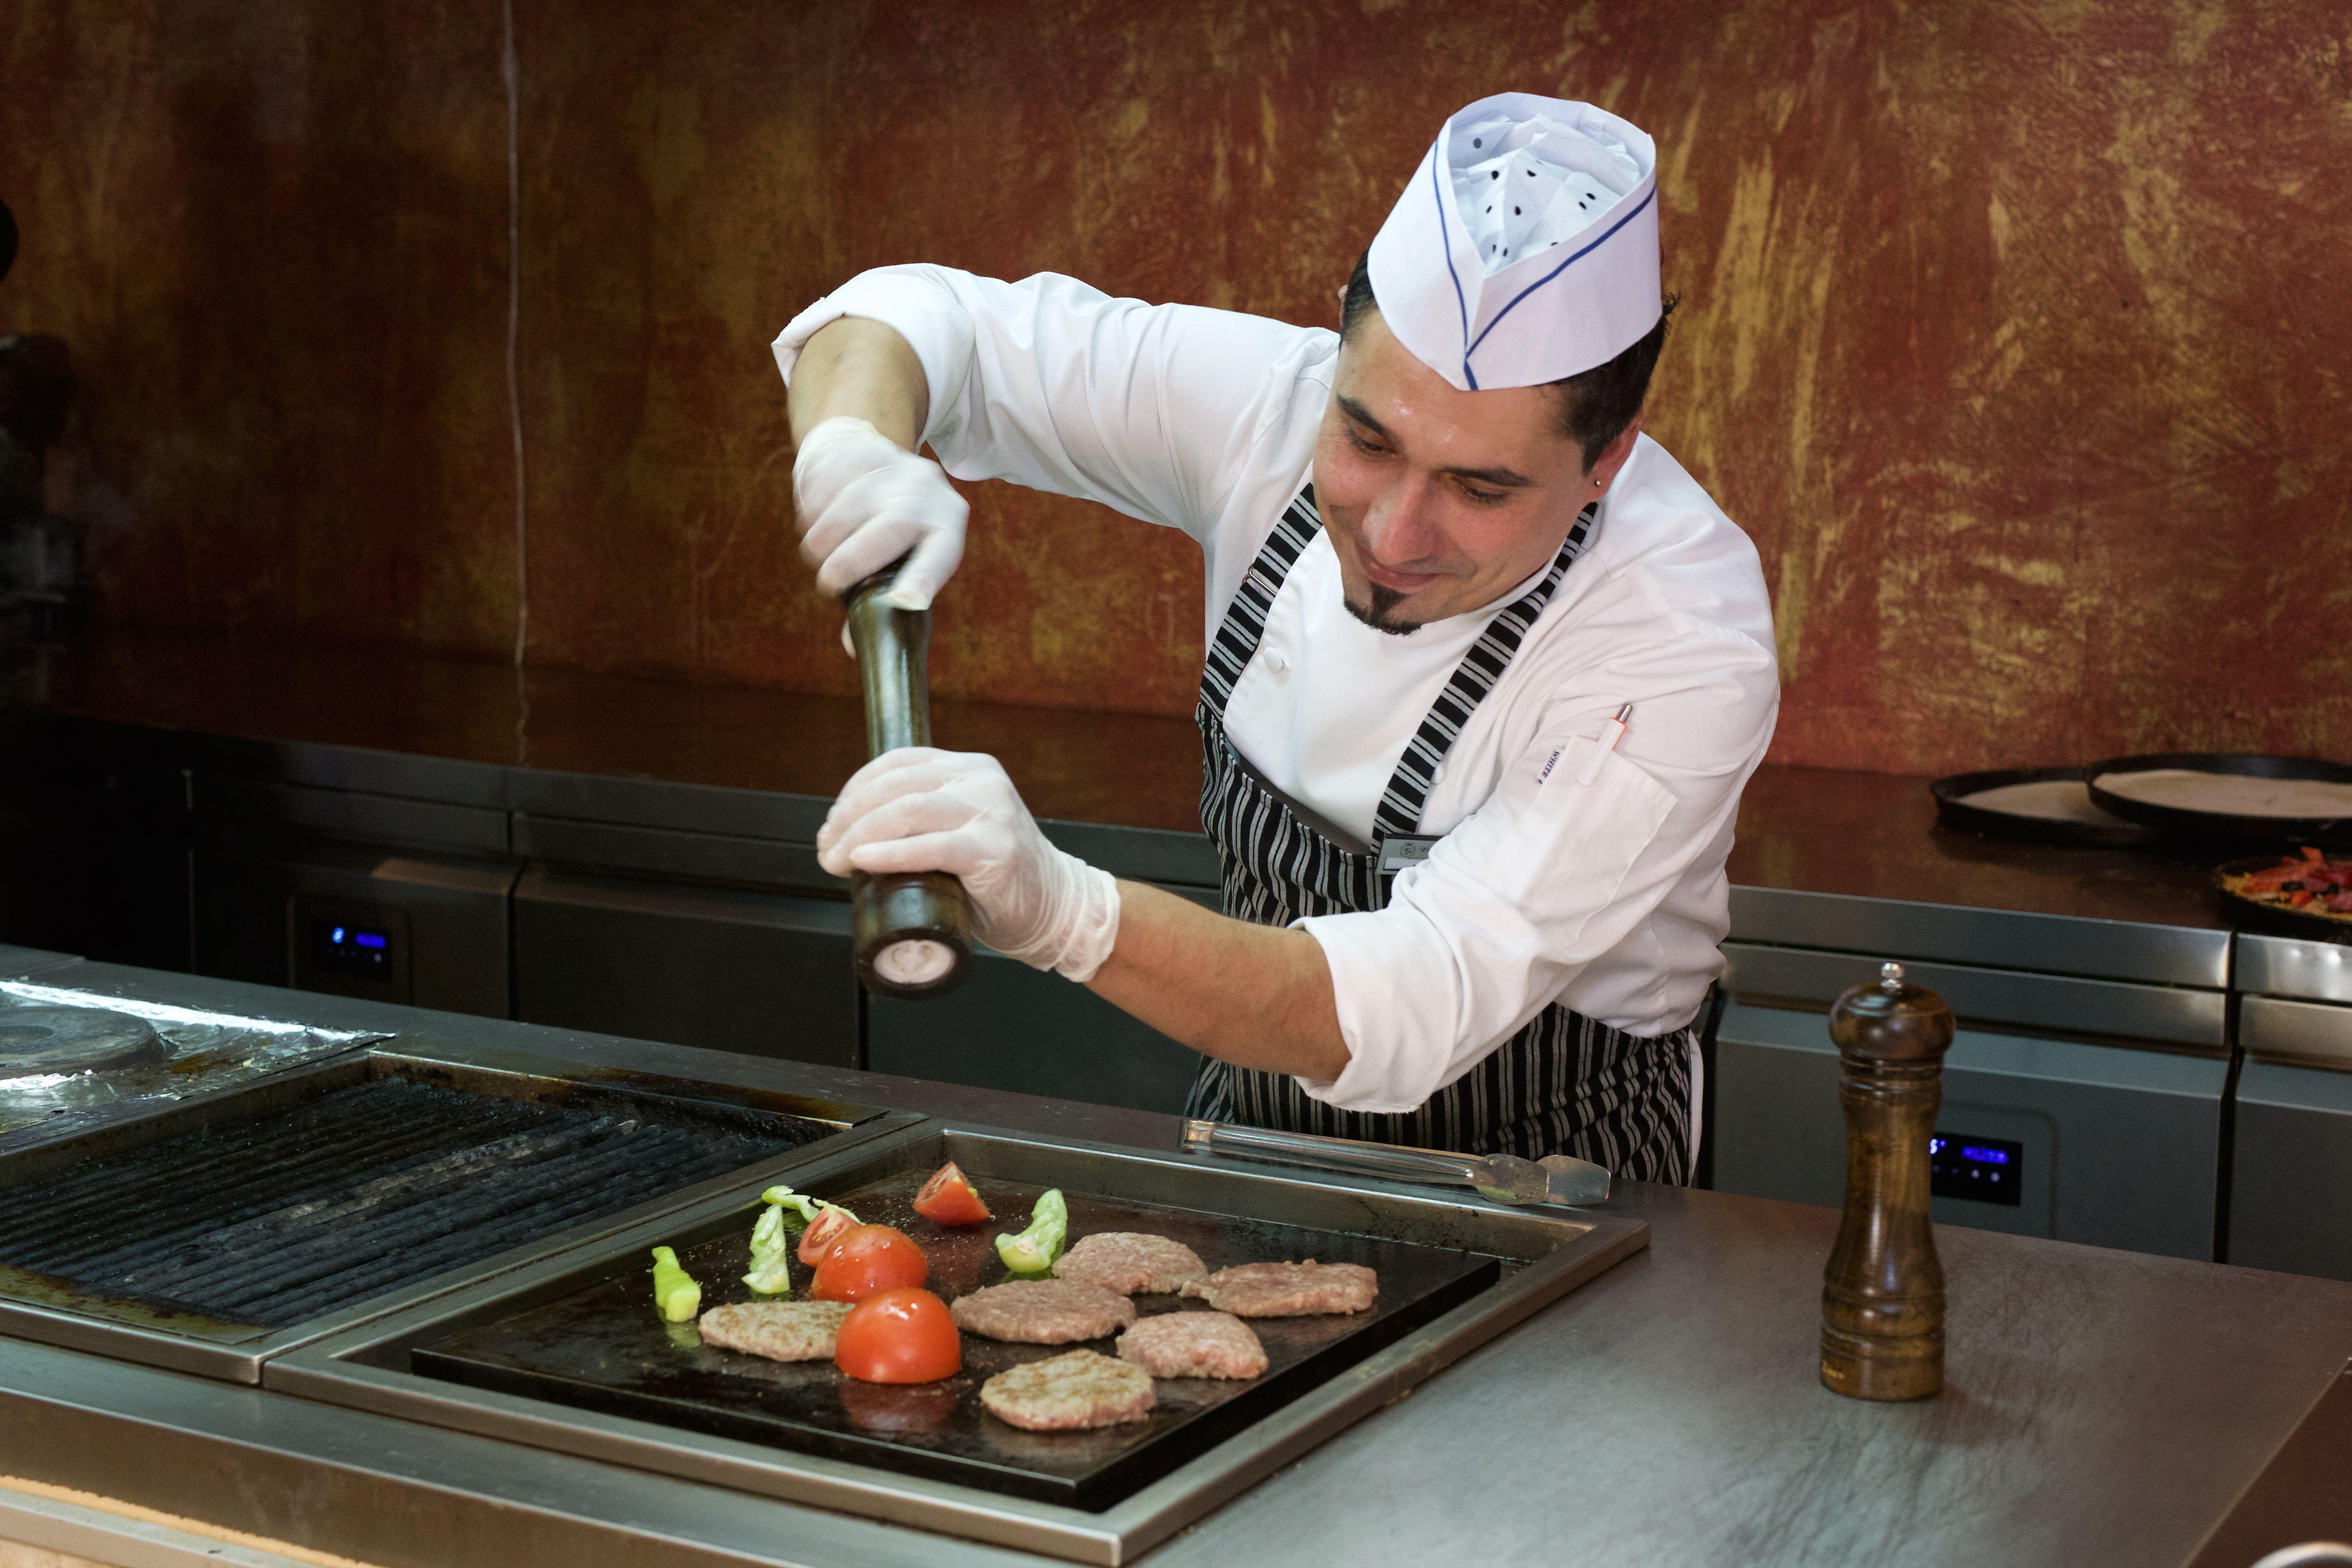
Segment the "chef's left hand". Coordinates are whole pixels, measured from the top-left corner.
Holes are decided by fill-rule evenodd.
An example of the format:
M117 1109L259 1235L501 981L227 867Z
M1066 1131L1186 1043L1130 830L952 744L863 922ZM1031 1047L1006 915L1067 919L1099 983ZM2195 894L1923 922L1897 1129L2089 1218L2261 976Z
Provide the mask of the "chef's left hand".
M831 874L944 871L960 877L972 903L978 938L1001 952L1081 982L1091 979L1116 944L1120 904L1116 880L1046 840L1000 764L991 756L911 746L887 752L861 768L842 790L817 837L820 864Z

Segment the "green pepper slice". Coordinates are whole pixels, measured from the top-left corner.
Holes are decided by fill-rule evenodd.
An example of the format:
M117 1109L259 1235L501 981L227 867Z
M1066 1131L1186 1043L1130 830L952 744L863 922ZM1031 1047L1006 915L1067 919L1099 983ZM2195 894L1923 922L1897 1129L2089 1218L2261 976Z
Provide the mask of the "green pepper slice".
M700 1286L680 1267L673 1248L666 1246L654 1248L653 1279L655 1301L663 1318L673 1324L692 1321L698 1314L701 1294Z
M1057 1188L1045 1192L1033 1208L1029 1226L1017 1236L999 1234L994 1242L1003 1266L1016 1273L1038 1273L1048 1268L1064 1249L1067 1235L1068 1216L1065 1197Z

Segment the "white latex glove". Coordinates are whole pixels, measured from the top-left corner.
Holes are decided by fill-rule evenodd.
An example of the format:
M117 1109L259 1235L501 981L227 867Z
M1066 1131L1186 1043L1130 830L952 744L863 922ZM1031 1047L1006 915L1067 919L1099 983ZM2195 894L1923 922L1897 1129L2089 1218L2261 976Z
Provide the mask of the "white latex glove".
M835 596L906 554L909 556L887 598L899 608L925 610L961 562L969 509L937 464L901 448L862 418L837 416L817 424L800 443L793 471L793 491L803 558L818 568L817 585Z
M1007 955L1079 982L1089 980L1110 954L1117 937L1120 903L1115 879L1045 840L1002 766L989 755L911 747L888 752L862 767L843 788L817 837L820 864L829 873L845 878L854 869L872 873L946 871L961 879L971 900L980 941Z

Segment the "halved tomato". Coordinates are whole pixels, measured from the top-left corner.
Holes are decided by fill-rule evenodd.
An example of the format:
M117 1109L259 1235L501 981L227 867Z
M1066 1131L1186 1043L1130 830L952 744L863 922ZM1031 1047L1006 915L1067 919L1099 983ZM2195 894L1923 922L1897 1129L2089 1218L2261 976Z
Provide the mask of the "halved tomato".
M849 1377L877 1384L925 1384L950 1377L961 1369L961 1337L946 1304L935 1294L919 1288L884 1289L858 1303L842 1321L836 1336L835 1365Z
M902 1232L885 1225L859 1225L843 1235L818 1262L809 1295L814 1300L858 1302L885 1290L921 1285L928 1277L928 1261L919 1247Z
M971 1183L952 1160L931 1175L914 1200L914 1210L924 1217L943 1226L963 1226L982 1223L992 1216Z
M806 1226L796 1249L795 1256L802 1263L814 1266L821 1261L835 1241L859 1224L847 1210L827 1205L820 1210L817 1217Z

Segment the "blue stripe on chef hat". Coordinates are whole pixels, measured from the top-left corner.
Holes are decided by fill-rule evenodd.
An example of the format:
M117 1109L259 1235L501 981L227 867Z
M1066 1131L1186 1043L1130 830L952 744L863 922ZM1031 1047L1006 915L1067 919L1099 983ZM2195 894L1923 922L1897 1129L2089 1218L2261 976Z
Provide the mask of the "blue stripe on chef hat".
M1385 322L1408 350L1457 387L1470 391L1556 381L1607 362L1651 330L1661 314L1654 142L1632 123L1587 104L1528 94L1501 94L1469 105L1448 121L1370 248L1370 277Z

